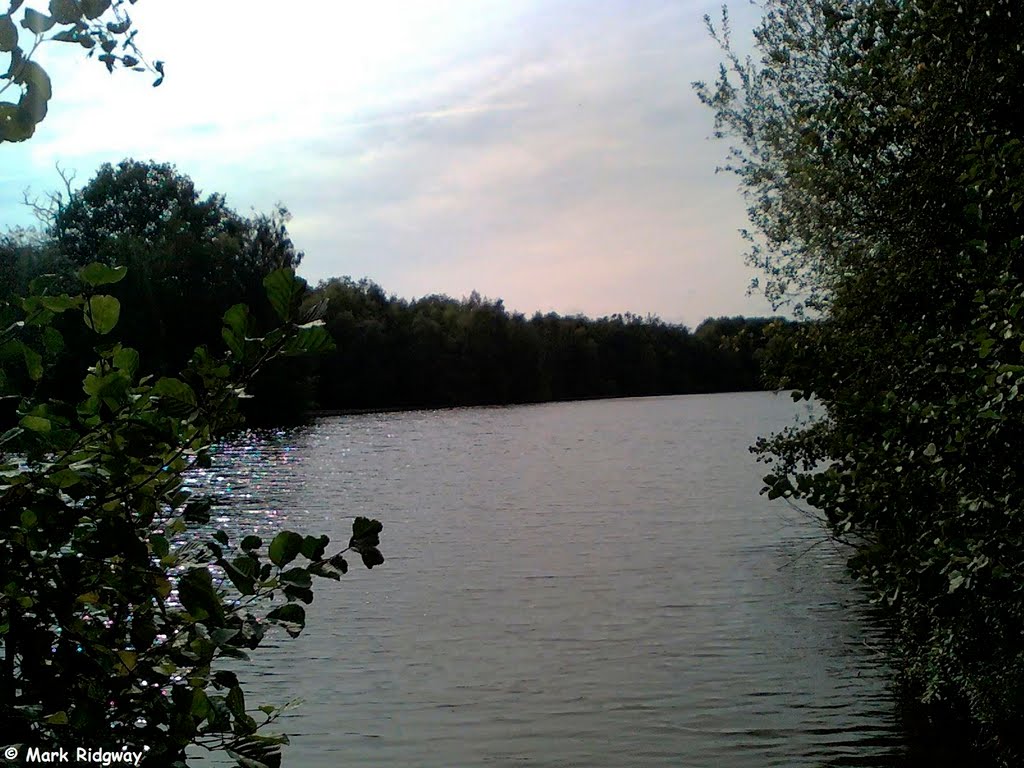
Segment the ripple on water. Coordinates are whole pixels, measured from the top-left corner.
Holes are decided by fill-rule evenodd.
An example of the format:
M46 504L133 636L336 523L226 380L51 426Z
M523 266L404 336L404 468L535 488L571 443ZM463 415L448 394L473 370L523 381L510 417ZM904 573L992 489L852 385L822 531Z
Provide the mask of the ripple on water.
M280 721L293 738L285 759L295 765L540 766L751 766L898 766L902 749L886 684L887 669L862 596L843 576L844 554L820 542L820 533L808 519L758 495L761 473L746 449L756 436L788 425L798 410L787 398L757 393L333 417L308 427L269 435L255 433L218 451L214 467L192 484L223 495L222 516L238 535L289 527L346 541L352 515L382 519L385 567L356 572L318 591L303 638L262 649L242 672L254 703L303 697L307 703Z

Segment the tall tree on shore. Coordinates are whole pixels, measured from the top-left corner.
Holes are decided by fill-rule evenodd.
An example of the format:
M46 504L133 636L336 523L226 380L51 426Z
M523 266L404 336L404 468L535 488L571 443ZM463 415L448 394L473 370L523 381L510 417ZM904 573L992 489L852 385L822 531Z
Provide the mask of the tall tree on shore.
M1024 15L1011 0L769 0L756 35L757 59L742 59L732 48L727 15L710 31L722 45L726 58L716 83L696 85L698 95L716 114L716 135L734 141L726 166L739 176L751 219L749 262L763 270L763 290L777 307L787 304L819 320L801 327L799 345L783 356L782 381L824 404L826 415L814 425L759 442L761 456L777 464L766 480L769 495L804 500L819 510L834 535L853 546L852 568L891 610L906 693L968 722L975 736L1010 765L1022 758L1024 667L1024 478L1009 447L1024 437L1021 376L1024 371L1024 267L1020 210L1024 200Z

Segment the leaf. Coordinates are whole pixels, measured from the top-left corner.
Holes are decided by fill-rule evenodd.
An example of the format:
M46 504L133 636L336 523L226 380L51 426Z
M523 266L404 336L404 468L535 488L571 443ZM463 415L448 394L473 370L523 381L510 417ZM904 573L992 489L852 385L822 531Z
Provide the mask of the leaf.
M64 340L62 334L50 325L42 330L42 338L44 346L48 352L54 355L59 354L64 348Z
M310 587L312 583L312 579L307 569L299 567L288 570L281 574L280 583L297 587L306 588Z
M136 653L128 650L121 650L116 652L121 665L117 672L122 675L128 674L134 670L136 666L138 657Z
M34 432L43 433L48 433L51 429L51 421L43 417L31 415L26 415L20 420L19 424L26 429Z
M139 353L134 349L127 346L116 351L113 356L113 363L116 368L125 372L129 378L134 378L138 370L140 359Z
M241 718L246 716L244 694L240 686L236 685L231 687L225 701L232 714L237 718Z
M293 560L301 552L303 541L303 537L296 533L289 531L284 531L276 535L271 543L268 552L270 560L277 566L282 567Z
M336 346L333 338L325 328L320 326L312 326L310 327L300 327L292 338L285 345L284 352L291 355L302 354L318 354L334 350Z
M86 325L100 335L104 335L110 332L117 324L120 312L120 302L112 296L106 295L97 295L89 298L83 309L83 318Z
M281 625L288 633L291 637L297 637L301 632L305 625L305 610L301 606L294 603L290 603L285 605L277 607L268 613L267 619Z
M229 349L239 358L243 357L244 351L244 343L250 329L249 308L244 304L235 304L225 312L223 317L224 327L222 331L222 336Z
M257 568L256 562L250 555L236 558L232 561L223 561L219 563L236 589L243 595L250 595L255 594L255 580Z
M91 20L98 18L110 8L111 0L81 0L80 4L85 17Z
M40 35L44 33L54 26L55 20L30 8L24 10L24 15L20 25L35 34Z
M26 140L34 134L36 122L27 115L15 105L8 102L0 102L0 141L17 142Z
M80 473L70 468L66 468L49 474L48 479L51 484L58 488L63 489L73 486L81 482L82 478Z
M43 373L42 356L37 352L26 345L22 345L23 356L28 373L31 380L36 381L41 380Z
M131 26L131 21L128 17L123 20L118 22L108 22L106 26L107 30L112 34L117 35L121 35L128 31Z
M359 551L364 564L368 569L372 569L375 565L379 565L385 562L383 555L375 546Z
M183 416L189 414L195 407L197 403L195 394L189 386L178 379L170 377L163 377L157 381L152 390L152 394L156 395L159 399L161 408L172 415Z
M12 52L17 45L19 38L17 28L9 14L0 16L0 52Z
M311 561L317 561L322 559L327 546L330 541L329 536L323 535L319 537L308 536L304 536L301 552L304 557Z
M43 296L39 297L40 303L48 310L55 313L60 313L64 311L78 307L82 304L82 300L77 297L73 297L66 295L60 295L56 296Z
M357 517L353 522L353 533L348 546L358 552L365 547L375 547L379 545L379 535L383 528L382 524L379 521L362 517Z
M82 268L78 273L81 280L93 287L120 282L125 276L127 272L127 267L123 266L113 267L97 262L93 262Z
M262 540L259 536L253 535L247 535L241 540L240 547L246 551L258 550L262 545Z
M11 79L15 82L24 85L25 89L18 103L17 108L21 120L36 123L40 122L47 114L48 102L52 94L52 88L50 78L42 67L34 61L25 61L17 69Z
M51 725L66 725L69 721L67 713L65 711L61 710L44 718L44 722Z
M64 24L73 24L79 21L82 16L82 9L76 0L50 0L49 5L49 11L51 16L57 23Z
M319 563L311 566L310 572L318 576L328 578L335 580L340 580L340 576L346 574L348 569L348 564L346 560L341 554L337 554L324 563Z
M207 568L200 567L191 569L180 579L178 586L178 594L182 605L196 621L211 619L217 625L223 624L224 616L223 606L213 587L211 574Z
M166 537L160 534L152 534L149 539L153 553L156 557L161 558L167 555L169 551L169 543Z
M207 499L202 499L188 502L183 509L182 516L186 522L195 523L203 525L209 522L210 517L209 513L213 503Z
M286 321L290 319L296 314L306 289L306 284L304 280L296 276L293 270L289 268L281 268L269 274L263 281L267 297L273 309L280 319Z

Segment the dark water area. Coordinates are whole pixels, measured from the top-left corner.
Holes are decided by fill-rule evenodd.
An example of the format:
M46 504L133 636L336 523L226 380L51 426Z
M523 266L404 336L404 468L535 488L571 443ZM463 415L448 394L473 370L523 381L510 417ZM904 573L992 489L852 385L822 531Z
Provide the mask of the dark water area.
M371 572L356 566L341 582L321 582L302 637L269 640L240 671L250 706L304 699L277 724L291 738L284 764L307 766L722 766L850 766L907 768L912 765L895 714L883 637L866 598L844 573L845 554L826 541L816 523L789 506L758 495L764 470L747 451L754 439L808 416L785 395L743 393L326 417L306 427L249 436L221 449L213 468L193 478L194 486L221 494L220 524L241 534L291 529L347 541L353 515L381 519L385 565Z

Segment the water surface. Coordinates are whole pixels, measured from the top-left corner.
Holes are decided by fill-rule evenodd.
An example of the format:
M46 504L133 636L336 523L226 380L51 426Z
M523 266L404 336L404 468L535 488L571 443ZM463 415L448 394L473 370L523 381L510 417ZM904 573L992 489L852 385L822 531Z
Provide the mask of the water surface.
M347 541L353 515L375 516L385 524L382 545L388 563L371 572L355 567L340 583L321 583L302 638L265 645L242 674L251 705L302 698L306 703L280 722L293 741L284 754L288 765L499 766L713 766L717 768L902 765L880 636L868 619L866 599L844 576L844 554L825 542L817 525L792 508L758 496L763 468L747 451L757 436L791 424L800 411L784 394L748 393L331 417L299 430L253 436L225 448L197 484L226 495L222 521L240 532L270 533L283 527Z

